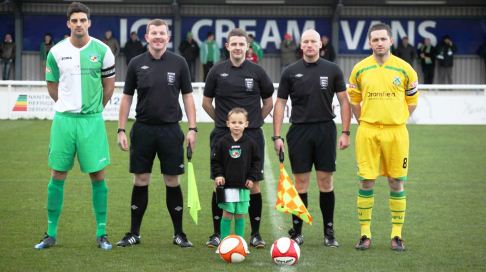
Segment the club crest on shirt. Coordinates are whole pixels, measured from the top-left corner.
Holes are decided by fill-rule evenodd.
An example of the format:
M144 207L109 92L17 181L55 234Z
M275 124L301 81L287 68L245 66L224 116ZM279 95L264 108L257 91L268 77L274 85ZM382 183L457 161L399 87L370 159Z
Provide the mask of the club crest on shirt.
M246 91L252 91L254 84L253 78L245 78L245 83Z
M169 85L173 85L175 81L175 73L173 72L167 72L167 81Z
M401 82L400 77L396 76L396 78L395 76L392 82L394 85L399 86L401 85Z
M327 89L328 83L328 77L326 76L321 76L320 79L320 84L321 90Z
M97 56L90 56L90 58L89 58L91 62L97 62L98 59Z
M230 157L235 159L240 157L241 155L241 147L238 145L234 146L231 146L230 150L229 148L229 153Z

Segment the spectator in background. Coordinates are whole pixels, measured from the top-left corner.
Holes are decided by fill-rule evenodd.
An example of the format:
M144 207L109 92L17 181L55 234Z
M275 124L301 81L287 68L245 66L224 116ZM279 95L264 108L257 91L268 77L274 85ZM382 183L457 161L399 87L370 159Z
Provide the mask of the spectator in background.
M298 47L295 52L296 56L298 60L303 58L303 50L299 47Z
M2 79L5 80L9 80L10 78L10 72L15 59L15 44L13 41L12 34L8 33L6 34L5 35L4 40L0 45L0 52L2 69Z
M188 32L186 36L186 40L181 42L179 46L179 51L181 54L185 59L189 67L191 77L191 81L194 82L195 80L196 61L199 56L199 50L200 50L197 42L193 39L193 35L192 32Z
M213 32L208 32L206 41L201 44L200 51L200 60L203 66L203 71L204 75L203 80L205 81L208 73L212 66L220 60L220 51L216 42L215 41L215 36Z
M260 61L263 59L264 55L263 49L259 43L255 41L254 36L255 35L249 34L248 33L249 43L249 47L252 47L253 49L253 50L257 56L259 61Z
M117 40L117 39L112 36L112 32L111 30L107 30L105 33L105 37L103 40L104 43L109 46L111 50L115 57L116 58L119 54L120 50L120 46L118 41Z
M452 74L453 62L454 54L458 51L456 46L448 35L445 35L442 40L442 42L438 45L437 50L437 55L436 57L439 64L438 68L439 84L453 84L452 78Z
M321 48L319 52L320 53L320 57L329 61L334 62L336 58L336 54L334 49L332 45L329 41L329 39L327 36L323 35L321 38L322 47Z
M296 51L298 47L292 36L288 33L287 32L284 36L284 40L282 41L280 46L281 54L281 66L282 70L287 66L297 60Z
M419 44L418 48L418 52L420 61L425 84L433 84L434 75L435 67L435 61L436 51L435 47L431 44L431 40L429 38L425 38L423 44Z
M137 32L133 31L130 35L130 39L125 43L125 46L123 50L125 56L127 66L128 64L132 58L136 56L145 52L146 50L143 45L141 41L138 39Z
M39 53L41 62L40 69L41 67L41 80L45 80L45 74L46 62L47 56L50 50L54 45L53 39L51 34L47 32L44 36L43 41L40 45L40 49Z
M248 50L246 54L246 60L248 60L254 63L258 63L258 57L251 46L248 49Z
M411 45L409 44L409 40L407 36L404 36L399 44L395 50L394 55L404 60L410 64L413 68L413 64L415 57L416 59L416 53L415 48Z

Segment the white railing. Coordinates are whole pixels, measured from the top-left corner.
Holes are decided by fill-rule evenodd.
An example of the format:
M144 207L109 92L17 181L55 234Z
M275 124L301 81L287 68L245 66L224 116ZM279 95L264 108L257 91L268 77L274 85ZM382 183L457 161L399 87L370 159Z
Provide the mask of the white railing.
M428 85L422 84L418 87L421 91L418 108L408 122L419 124L486 124L486 85L477 84L471 85ZM53 119L53 100L49 97L45 81L0 81L0 119ZM119 103L122 95L124 82L115 82L115 94L107 105L103 114L106 120L117 120ZM196 82L192 84L198 122L213 122L202 108L202 102L204 86L204 82ZM336 122L340 123L339 103L335 98L333 105L336 115ZM291 109L289 100L284 121L288 122ZM134 110L136 101L136 94L134 100L129 117L134 118L135 114ZM268 123L272 123L271 115L264 120ZM278 84L274 82L274 89L278 90ZM276 92L274 92L274 100L276 97Z

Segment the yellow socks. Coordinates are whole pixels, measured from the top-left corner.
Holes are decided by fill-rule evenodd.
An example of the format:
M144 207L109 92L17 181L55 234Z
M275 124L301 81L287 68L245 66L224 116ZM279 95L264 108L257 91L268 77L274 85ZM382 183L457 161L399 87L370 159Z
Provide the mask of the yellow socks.
M392 227L391 238L394 238L396 236L401 237L402 228L404 223L406 207L406 196L404 191L399 192L390 192L389 206L390 208L392 220Z
M361 228L361 236L365 235L369 238L371 238L371 232L370 227L371 225L372 211L374 200L373 190L364 190L360 189L357 200L358 215Z

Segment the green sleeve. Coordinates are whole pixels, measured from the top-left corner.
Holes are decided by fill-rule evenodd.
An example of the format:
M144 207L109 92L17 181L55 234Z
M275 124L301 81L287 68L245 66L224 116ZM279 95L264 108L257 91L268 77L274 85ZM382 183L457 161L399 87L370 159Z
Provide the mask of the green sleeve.
M56 61L52 53L52 51L51 50L48 54L46 62L46 75L45 80L48 81L55 82L59 82L59 69Z

